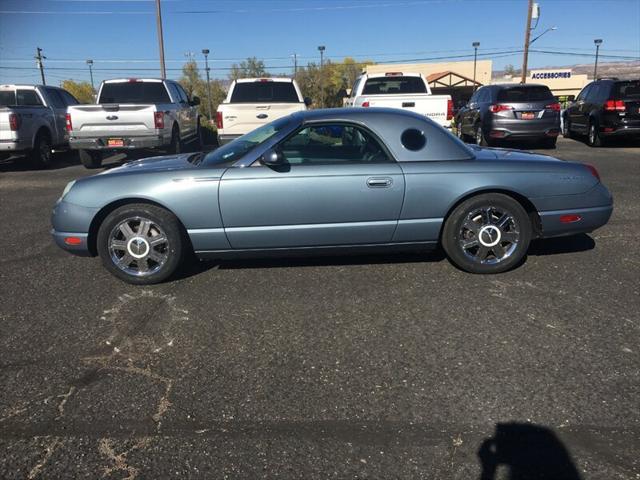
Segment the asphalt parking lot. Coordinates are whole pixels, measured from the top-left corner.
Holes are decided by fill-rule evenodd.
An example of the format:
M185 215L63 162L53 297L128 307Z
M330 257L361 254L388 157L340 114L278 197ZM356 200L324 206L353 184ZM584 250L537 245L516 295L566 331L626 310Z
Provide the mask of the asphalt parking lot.
M48 237L50 209L68 181L91 173L62 155L52 170L32 171L15 162L0 164L0 304L0 478L337 478L522 479L527 478L640 479L640 250L637 233L640 192L640 147L632 146L592 149L577 141L561 139L552 155L593 163L616 198L611 223L592 234L535 243L523 267L497 276L472 276L455 269L440 254L241 261L197 265L171 283L142 288L126 285L105 272L98 259L75 258L59 250Z

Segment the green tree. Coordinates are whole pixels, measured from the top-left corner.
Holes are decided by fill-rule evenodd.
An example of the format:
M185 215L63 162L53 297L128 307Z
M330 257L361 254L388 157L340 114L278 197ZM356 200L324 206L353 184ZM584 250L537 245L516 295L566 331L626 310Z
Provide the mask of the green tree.
M61 87L66 90L74 96L79 102L84 104L95 103L95 99L94 96L95 92L89 82L77 82L68 78L67 80L62 81Z
M183 74L179 81L191 99L195 96L199 97L201 101L199 108L200 115L204 118L209 118L208 97L208 92L206 80L201 77L199 69L195 61L189 61L183 67ZM220 80L215 79L210 81L210 88L212 108L212 113L214 116L218 106L224 99L226 94L224 86Z
M513 76L516 74L516 70L514 66L511 64L507 64L504 68L504 74Z
M246 78L267 77L271 75L266 71L264 62L254 57L250 57L238 64L233 64L228 77L232 80L236 80L240 78Z

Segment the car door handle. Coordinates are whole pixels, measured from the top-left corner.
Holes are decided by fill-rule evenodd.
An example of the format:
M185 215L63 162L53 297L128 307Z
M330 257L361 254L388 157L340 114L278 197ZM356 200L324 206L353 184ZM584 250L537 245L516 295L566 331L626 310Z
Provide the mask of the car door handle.
M371 188L384 188L388 187L392 185L392 179L388 177L381 177L377 178L371 178L367 179L367 186Z

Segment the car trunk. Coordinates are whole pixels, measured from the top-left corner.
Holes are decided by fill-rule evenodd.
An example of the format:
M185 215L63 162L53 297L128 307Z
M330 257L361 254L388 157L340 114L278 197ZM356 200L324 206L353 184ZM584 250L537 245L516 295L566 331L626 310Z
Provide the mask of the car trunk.
M102 105L83 105L69 107L68 112L71 118L72 128L72 135L76 137L93 137L98 131L102 135L106 134L110 136L135 136L150 135L155 133L154 113L156 109L155 105L117 104L106 104Z
M226 134L245 133L277 119L298 111L304 110L304 103L273 103L269 104L255 103L234 103L225 105L223 113L224 130Z

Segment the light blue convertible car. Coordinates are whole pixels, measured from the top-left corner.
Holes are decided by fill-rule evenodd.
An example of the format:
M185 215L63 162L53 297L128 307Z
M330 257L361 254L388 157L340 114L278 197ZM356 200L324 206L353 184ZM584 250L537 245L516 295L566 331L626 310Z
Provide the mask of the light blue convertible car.
M214 151L143 159L68 184L52 212L53 236L59 246L75 254L99 255L108 271L131 284L160 283L171 276L192 251L199 258L217 259L244 256L339 253L395 249L429 249L441 244L453 264L472 273L497 273L513 268L524 259L531 239L589 232L605 224L612 213L612 197L593 166L518 151L467 146L431 120L402 110L370 109L317 110L297 113L262 127Z

